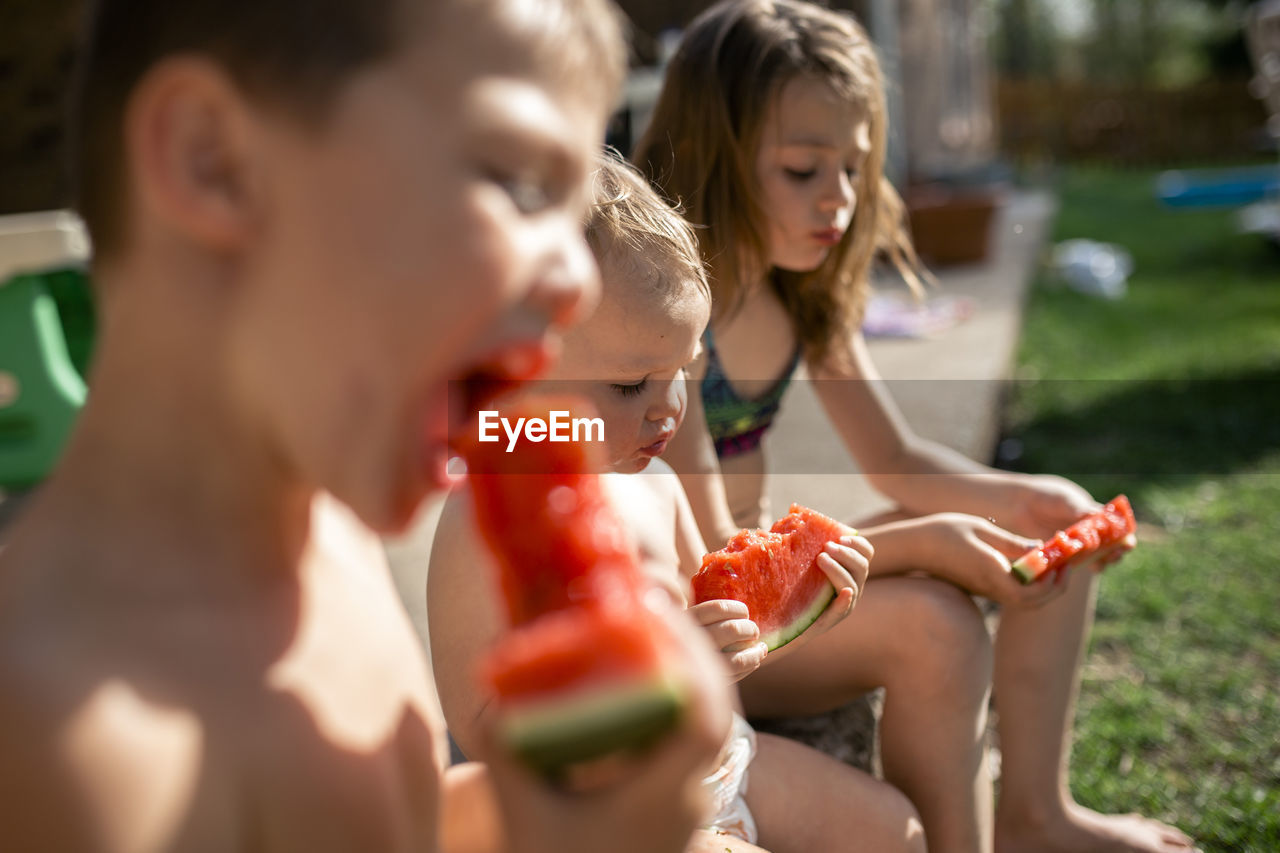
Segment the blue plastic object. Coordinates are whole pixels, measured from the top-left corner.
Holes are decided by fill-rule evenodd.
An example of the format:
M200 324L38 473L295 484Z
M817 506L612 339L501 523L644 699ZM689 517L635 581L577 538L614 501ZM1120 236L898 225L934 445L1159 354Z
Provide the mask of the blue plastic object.
M1280 165L1208 170L1165 171L1157 179L1156 194L1163 203L1171 207L1236 207L1256 202L1280 193Z

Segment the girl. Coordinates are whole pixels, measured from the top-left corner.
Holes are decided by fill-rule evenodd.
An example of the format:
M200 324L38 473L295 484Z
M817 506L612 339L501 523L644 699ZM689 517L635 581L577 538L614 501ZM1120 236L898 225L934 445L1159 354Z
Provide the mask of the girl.
M858 328L874 252L885 249L910 279L913 256L901 225L901 203L882 174L886 134L883 84L873 48L862 29L846 17L798 0L725 0L699 17L685 34L635 159L667 195L685 205L710 266L715 309L689 395L689 426L672 441L667 457L681 474L708 543L720 543L739 526L758 526L770 515L763 501L766 461L759 446L794 372L803 361L827 412L872 485L896 502L900 510L864 531L877 553L858 619L847 620L787 658L741 682L746 710L757 715L811 714L830 710L877 686L887 687L880 742L886 777L909 795L922 815L931 848L946 850L1167 850L1187 848L1191 841L1175 830L1138 817L1103 817L1074 803L1065 781L1066 747L1080 651L1092 610L1093 578L1083 572L1063 583L1022 587L1010 576L1009 561L1032 544L1098 506L1081 488L1061 478L997 472L914 435L881 387ZM992 680L1001 703L1002 795L993 825L991 783L983 756L985 711ZM994 650L968 592L1005 605Z

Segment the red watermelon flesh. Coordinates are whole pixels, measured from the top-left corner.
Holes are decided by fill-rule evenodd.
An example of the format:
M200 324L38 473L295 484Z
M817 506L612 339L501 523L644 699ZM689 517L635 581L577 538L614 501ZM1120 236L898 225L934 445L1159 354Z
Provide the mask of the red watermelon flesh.
M1097 560L1108 561L1123 547L1131 547L1135 540L1136 522L1127 496L1119 495L1100 510L1081 519L1023 555L1011 564L1013 572L1022 583L1029 584L1051 572Z
M720 599L734 599L747 604L750 617L759 627L761 639L770 650L777 649L801 634L816 620L835 595L835 589L815 562L826 543L850 534L849 528L816 511L793 504L788 515L777 521L770 530L742 530L729 540L725 548L704 556L701 567L692 580L694 603Z
M498 562L500 583L510 625L517 626L555 610L616 595L630 599L641 579L626 531L600 491L594 475L573 488L536 475L483 475L470 481L478 525ZM491 511L497 502L524 506L524 513L505 515Z
M486 660L482 675L502 705L499 734L512 751L534 768L553 775L570 765L646 745L674 725L683 706L683 690L671 680L663 663L667 655L679 654L662 625L643 607L626 613L615 608L584 606L553 612L507 634Z
M609 595L631 596L641 578L628 534L604 494L596 471L604 467L598 451L590 442L525 442L508 454L505 443L474 443L465 450L476 524L500 567L500 582L511 625L521 625L542 614ZM551 410L569 410L576 416L590 416L589 406L575 398L544 398L502 408L504 417L548 417Z
M468 477L477 525L496 559L501 589L511 628L482 664L482 677L497 698L499 735L511 750L537 769L555 776L570 765L640 746L672 727L685 704L685 695L669 678L667 662L680 653L667 625L651 614L642 600L647 587L627 531L607 500L595 471L598 457L579 442L523 442L510 455L491 444L467 449ZM578 417L585 411L582 401L545 400L504 407L503 417L545 417L551 409L569 409Z

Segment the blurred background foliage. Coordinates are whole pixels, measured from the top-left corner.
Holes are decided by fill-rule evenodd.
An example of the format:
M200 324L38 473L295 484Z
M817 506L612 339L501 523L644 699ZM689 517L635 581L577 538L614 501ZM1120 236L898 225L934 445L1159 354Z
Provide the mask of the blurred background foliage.
M1177 88L1224 77L1248 77L1252 71L1242 32L1245 13L1253 3L1236 0L991 0L996 63L1001 75L1017 79L1036 78Z

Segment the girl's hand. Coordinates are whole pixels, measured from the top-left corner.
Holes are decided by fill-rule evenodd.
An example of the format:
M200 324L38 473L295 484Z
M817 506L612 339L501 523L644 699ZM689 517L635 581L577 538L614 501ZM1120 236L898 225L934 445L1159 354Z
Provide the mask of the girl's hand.
M1034 475L1027 477L1013 487L1019 492L1012 500L1012 505L1017 510L1010 515L1009 525L1014 529L1028 532L1045 539L1088 514L1098 511L1102 507L1084 489L1067 479L1052 475ZM1136 545L1136 538L1130 536L1119 547L1102 558L1090 561L1087 567L1098 573L1122 557Z
M1029 607L1041 606L1066 591L1061 577L1047 578L1025 586L1012 574L1010 562L1040 543L1014 534L985 519L959 513L942 513L918 519L926 571L955 583L970 593L980 595L1006 606Z
M1102 508L1083 488L1071 481L1055 475L1033 475L1020 478L1009 486L1009 493L1003 502L1007 512L995 516L995 521L1014 531L1045 539L1088 514Z
M731 681L737 681L754 671L761 665L767 653L767 647L760 640L760 632L756 623L749 618L749 610L746 604L731 598L707 601L691 606L688 611L698 625L705 629L713 646L721 651L729 671Z

